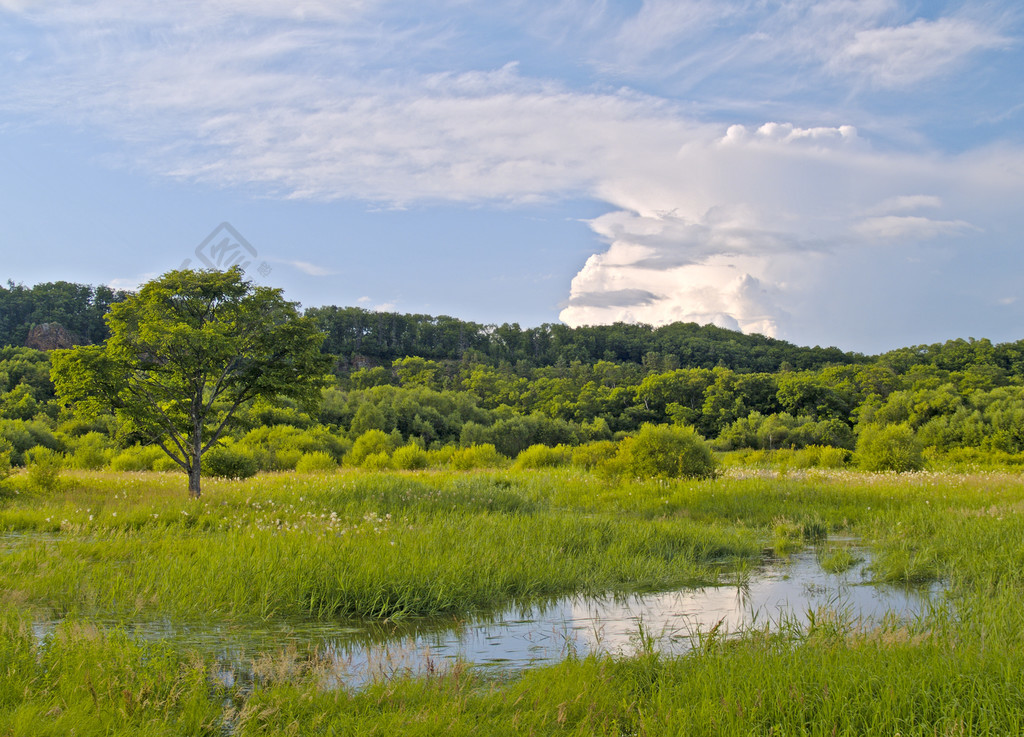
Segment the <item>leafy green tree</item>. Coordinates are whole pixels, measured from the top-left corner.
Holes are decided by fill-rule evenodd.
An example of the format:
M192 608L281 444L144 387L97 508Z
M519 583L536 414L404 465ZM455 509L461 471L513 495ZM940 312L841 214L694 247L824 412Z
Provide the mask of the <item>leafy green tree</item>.
M220 440L240 407L254 399L287 397L313 409L319 400L326 362L319 349L324 338L311 320L299 316L295 304L284 300L279 289L253 286L236 267L228 271L172 271L144 285L138 293L112 306L106 318L111 335L103 346L82 346L52 354L52 377L60 399L90 410L112 409L124 432L156 444L188 474L190 497L200 497L201 457Z
M358 436L345 460L348 465L359 466L370 456L379 454L390 455L395 445L392 437L380 429L371 429Z
M63 465L63 457L60 453L42 446L38 446L27 452L27 466L29 483L32 488L42 491L49 492L55 490L59 484L60 475Z
M919 470L924 466L921 446L912 428L905 424L899 424L882 427L872 425L863 428L857 443L856 455L859 465L867 471L892 471L901 472Z
M621 441L617 460L627 472L636 477L705 477L714 475L716 463L709 446L694 428L686 426L674 426L645 424L636 435Z

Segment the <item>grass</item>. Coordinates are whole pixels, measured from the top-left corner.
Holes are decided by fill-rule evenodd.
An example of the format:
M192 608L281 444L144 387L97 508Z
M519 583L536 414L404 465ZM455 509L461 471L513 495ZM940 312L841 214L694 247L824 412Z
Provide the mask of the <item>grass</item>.
M819 557L819 563L822 569L828 573L839 574L844 573L854 566L864 561L863 556L858 555L845 548L834 548L823 552Z
M0 512L0 529L58 536L56 540L9 546L6 555L6 597L63 613L134 615L147 612L182 617L268 618L285 616L398 618L460 612L575 592L660 588L715 579L714 563L758 553L757 532L733 523L710 525L693 520L566 506L552 493L506 475L436 473L416 475L345 473L317 476L276 475L249 482L219 482L199 504L190 502L156 473L130 478L113 474L83 473L68 479L62 492L45 495L18 494ZM561 478L560 495L575 480Z
M0 618L0 734L223 734L624 734L993 735L1024 734L1024 485L1017 474L865 474L847 471L753 472L736 469L716 481L612 483L567 468L546 471L293 474L267 475L244 482L211 481L202 503L187 502L178 476L89 473L68 474L55 492L31 492L13 478L0 491L0 529L17 534L0 539L3 604ZM567 592L666 587L716 576L716 561L751 561L777 542L797 546L835 534L859 536L872 547L871 577L877 582L945 583L949 593L918 619L866 629L842 611L817 611L809 627L785 620L726 639L718 630L700 634L692 654L669 658L639 644L636 657L587 656L500 680L458 665L422 678L394 678L354 692L332 687L328 660L287 651L268 655L252 688L229 686L212 677L212 664L186 651L150 644L87 623L93 615L244 618L363 616L381 618L466 610ZM72 615L42 642L31 625L47 609ZM823 566L839 571L857 563L855 555L837 545L822 553Z

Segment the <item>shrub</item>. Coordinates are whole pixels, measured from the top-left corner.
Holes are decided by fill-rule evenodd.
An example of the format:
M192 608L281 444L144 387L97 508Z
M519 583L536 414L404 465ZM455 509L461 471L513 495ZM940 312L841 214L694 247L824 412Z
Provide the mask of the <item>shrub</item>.
M318 473L335 471L338 466L337 462L332 455L324 451L315 451L302 454L294 469L299 473Z
M27 452L27 459L28 479L30 486L38 490L49 492L57 488L61 471L63 466L63 457L55 451L38 445Z
M301 429L288 425L275 425L255 428L246 434L237 444L255 456L261 470L294 470L303 453L309 453L318 451L327 453L339 462L352 444L348 441L340 438L324 428L317 427L306 429Z
M770 465L772 456L771 452L763 450L756 450L745 448L739 450L727 451L719 454L718 458L723 466L732 467L757 468L765 468Z
M393 448L393 442L391 436L379 429L370 429L359 436L355 441L345 460L347 464L354 466L362 466L365 459L370 455L383 453L389 456Z
M716 464L708 444L692 427L645 424L635 436L622 441L616 458L626 472L638 478L653 477L706 477L714 474Z
M213 447L204 454L201 463L202 473L212 476L243 479L255 475L258 470L258 463L252 453L236 445L223 445Z
M155 459L152 465L152 470L159 472L184 472L184 469L175 461L171 457L164 453L159 457Z
M155 462L166 455L158 446L141 446L137 445L126 449L114 456L110 463L111 470L120 472L131 471L144 471L153 470Z
M534 469L555 467L567 465L570 461L572 454L570 449L563 445L552 447L535 443L518 454L513 467L519 469Z
M428 452L416 445L408 445L397 449L394 453L391 459L392 466L397 469L410 470L423 469L429 465L430 459Z
M433 448L428 451L428 466L433 467L442 467L450 463L457 449L452 445L445 445L438 448Z
M114 452L110 446L107 437L98 432L92 431L81 436L76 443L74 452L71 457L69 465L74 468L89 470L95 470L107 466L112 459Z
M13 446L7 441L0 436L0 482L6 479L12 474L12 465L11 458L13 450Z
M295 448L283 448L275 451L273 455L273 460L271 464L271 470L287 471L296 469L301 459L305 455L302 450ZM324 451L312 451L316 453L323 453L331 458L335 466L337 466L337 462L334 456Z
M610 440L600 440L573 448L571 455L571 464L577 466L592 469L614 457L618 450L618 443Z
M389 454L384 451L379 453L373 453L363 458L360 467L369 470L373 470L377 471L389 469L391 466L391 458Z
M480 445L474 445L456 450L452 455L450 463L455 470L469 470L477 468L490 468L502 466L507 459L498 452L493 444L484 444Z
M857 443L857 462L863 469L871 471L891 471L902 472L922 469L924 463L921 446L909 424L897 424L883 427L869 425L862 430Z
M11 458L13 464L21 466L26 464L26 455L27 451L37 446L41 446L54 450L58 449L59 443L53 433L47 425L40 421L31 421L0 419L0 438L7 440L12 447Z
M794 453L793 465L798 468L842 468L847 464L850 454L846 449L819 445L810 445Z

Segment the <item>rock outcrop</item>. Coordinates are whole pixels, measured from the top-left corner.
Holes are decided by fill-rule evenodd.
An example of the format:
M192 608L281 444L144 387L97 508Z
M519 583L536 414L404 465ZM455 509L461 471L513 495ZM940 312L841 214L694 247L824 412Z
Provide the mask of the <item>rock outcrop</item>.
M42 350L64 349L79 345L87 344L88 341L72 332L59 323L50 322L36 325L31 328L26 340L26 347Z

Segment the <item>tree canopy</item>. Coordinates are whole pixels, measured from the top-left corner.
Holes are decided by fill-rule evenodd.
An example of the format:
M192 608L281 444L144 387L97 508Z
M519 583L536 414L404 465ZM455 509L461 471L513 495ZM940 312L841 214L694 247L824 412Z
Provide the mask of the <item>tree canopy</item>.
M112 306L106 319L111 334L103 346L83 346L53 353L51 375L58 395L65 403L78 403L85 408L113 410L122 432L159 445L189 475L189 496L200 497L201 456L217 443L242 405L254 399L286 397L312 408L318 401L326 362L320 350L323 337L312 321L299 315L295 304L282 299L281 290L251 285L237 267L225 272L180 270L170 272L144 285L139 292Z

